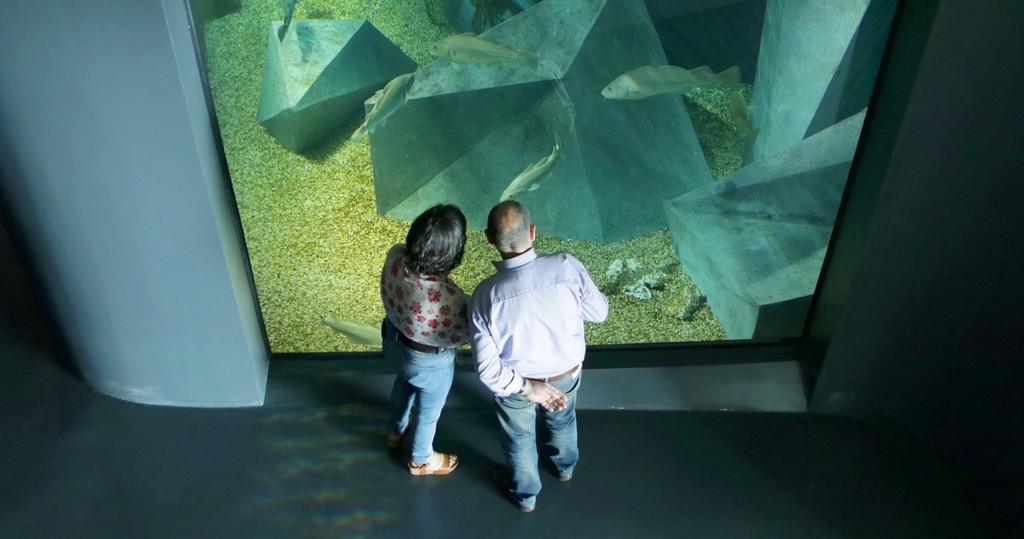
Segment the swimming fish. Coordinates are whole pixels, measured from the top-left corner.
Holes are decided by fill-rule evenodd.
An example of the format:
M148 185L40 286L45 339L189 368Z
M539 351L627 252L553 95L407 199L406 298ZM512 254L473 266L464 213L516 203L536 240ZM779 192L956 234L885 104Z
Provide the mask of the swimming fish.
M518 175L511 182L502 193L500 197L499 202L508 200L523 193L537 189L550 175L550 173L560 153L560 141L556 134L555 143L551 153L535 163L528 166Z
M755 138L759 132L758 128L754 127L749 117L749 110L746 101L741 92L734 92L729 96L728 108L732 122L746 137Z
M523 63L535 70L540 62L537 54L531 52L518 50L495 42L471 33L462 33L444 38L430 45L429 50L432 54L440 58L448 58L457 70L460 64L473 63L484 64L498 62L514 61Z
M563 83L560 78L556 77L550 79L555 91L555 94L563 105L563 109L566 113L568 129L570 133L575 133L575 124L576 110L575 105Z
M373 326L361 322L349 320L340 320L332 316L326 316L321 320L327 325L339 332L348 339L351 343L377 349L381 349L383 340L381 334L381 330L380 326Z
M282 26L278 28L277 34L280 41L283 41L292 20L295 8L298 0L279 0L279 4L284 11L284 21Z
M364 121L351 137L351 141L359 141L366 133L371 132L384 123L386 119L406 102L407 94L413 85L415 72L412 72L395 77L380 91L376 94L377 100L373 108L366 116Z
M731 87L740 86L740 75L738 66L732 66L716 75L708 66L704 65L690 70L675 66L644 66L624 73L608 84L601 93L605 98L620 100L636 100L667 93L683 93L692 88L721 84Z

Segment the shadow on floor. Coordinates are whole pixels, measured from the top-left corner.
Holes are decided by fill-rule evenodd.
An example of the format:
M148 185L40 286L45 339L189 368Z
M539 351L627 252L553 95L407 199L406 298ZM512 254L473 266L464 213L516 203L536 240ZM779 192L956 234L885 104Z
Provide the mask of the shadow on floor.
M404 455L389 454L384 447L385 402L352 380L331 382L306 404L231 410L180 409L135 405L96 394L31 349L4 355L9 376L0 405L5 428L0 455L0 476L5 484L0 537L680 537L987 537L961 491L934 456L909 437L883 426L852 419L797 413L699 412L582 410L579 415L582 459L572 482L559 483L549 469L542 472L544 487L534 513L521 514L495 486L491 476L502 465L496 421L489 403L445 410L434 447L461 455L460 469L448 477L413 477L404 469Z

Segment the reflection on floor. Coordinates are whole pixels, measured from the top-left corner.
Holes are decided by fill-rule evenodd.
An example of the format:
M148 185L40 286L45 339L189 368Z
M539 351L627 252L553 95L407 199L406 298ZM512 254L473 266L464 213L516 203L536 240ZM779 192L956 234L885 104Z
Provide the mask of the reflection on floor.
M582 460L571 483L559 483L547 469L536 512L523 514L504 498L491 480L501 461L496 421L487 405L453 408L443 415L435 447L462 455L461 468L448 477L413 477L406 472L400 456L387 454L384 444L384 403L360 395L355 387L336 394L333 402L233 410L170 409L135 405L100 396L61 370L40 349L9 339L0 339L4 388L0 395L0 417L5 423L0 451L0 479L3 483L0 537L724 537L985 537L957 486L933 456L909 437L885 427L856 420L798 413L698 412L585 410L580 413Z

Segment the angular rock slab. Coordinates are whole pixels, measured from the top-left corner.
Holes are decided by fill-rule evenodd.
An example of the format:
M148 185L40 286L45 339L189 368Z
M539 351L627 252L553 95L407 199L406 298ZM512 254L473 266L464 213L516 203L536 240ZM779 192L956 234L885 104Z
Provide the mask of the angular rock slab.
M281 144L295 152L301 152L322 139L327 134L363 111L363 102L395 76L415 70L417 64L366 20L293 20L282 42L278 42L277 33L282 23L271 24L257 118Z
M471 32L478 33L473 23L477 15L478 9L471 0L427 0L439 4L440 8L449 24L460 32ZM495 23L500 23L510 18L521 11L530 7L542 0L510 0L500 7L500 11L491 13ZM495 24L486 17L480 17L484 32Z
M841 66L871 0L844 0L836 2L822 2L818 0L768 0L765 16L752 102L752 121L760 130L753 147L753 157L755 161L781 152L803 140L833 79L837 76L844 77ZM892 0L873 0L880 3Z
M797 337L801 335L812 295L815 289L863 122L865 112L861 112L803 141L782 153L747 166L725 178L666 203L665 207L676 252L692 279L706 296L713 312L721 322L729 339L763 339Z
M606 101L599 92L615 77L638 66L665 63L664 53L642 0L546 0L484 33L485 37L514 48L538 53L542 58L536 70L522 63L466 64L457 69L446 59L439 59L419 71L406 103L370 136L378 213L409 221L434 203L459 204L472 227L484 229L487 213L516 175L550 153L557 135L562 150L549 179L538 188L516 197L529 208L541 233L563 238L612 242L637 236L667 227L660 203L713 181L680 95L662 95L639 101Z
M697 2L676 0L647 0L646 4L663 43L670 65L693 67L707 63L716 73L735 65L739 66L742 82L752 84L757 70L757 62L766 5L766 0L702 0Z
M852 115L868 106L878 73L881 61L891 28L896 6L896 0L874 0L869 4L838 68L823 96L804 137L808 137Z

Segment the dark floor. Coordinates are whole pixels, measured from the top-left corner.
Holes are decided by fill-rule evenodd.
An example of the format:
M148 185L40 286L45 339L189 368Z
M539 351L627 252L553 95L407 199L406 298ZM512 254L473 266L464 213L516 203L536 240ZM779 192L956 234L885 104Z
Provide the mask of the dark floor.
M782 537L986 537L960 490L936 459L913 440L886 427L856 420L797 413L703 412L584 410L579 415L582 459L572 482L560 483L547 471L536 511L524 515L504 498L491 480L501 461L494 416L486 405L449 409L442 418L435 446L462 455L461 468L448 477L413 477L383 448L384 401L339 391L333 403L288 404L236 410L177 409L135 405L98 395L58 368L39 348L8 337L0 339L0 373L5 381L0 396L0 417L4 425L0 447L0 538L231 537L673 537L730 538ZM271 377L269 395L280 389L274 384L302 382L290 377L283 383Z

